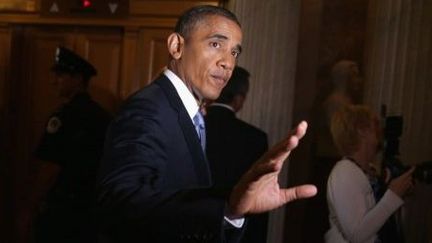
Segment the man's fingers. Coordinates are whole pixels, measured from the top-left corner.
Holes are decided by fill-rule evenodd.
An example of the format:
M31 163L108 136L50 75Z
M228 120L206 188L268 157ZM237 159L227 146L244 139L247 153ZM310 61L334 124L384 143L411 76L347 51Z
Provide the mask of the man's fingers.
M300 139L306 134L307 126L308 126L306 121L302 121L297 125L296 129L294 129L292 133L288 138L285 143L285 149L287 150L291 150L295 148L298 144Z
M307 128L307 123L303 120L292 132L290 136L281 141L276 145L269 150L260 160L252 171L255 177L258 177L269 173L276 172L280 171L283 165L283 163L289 155L292 150L297 147L301 138L305 135Z
M299 125L293 131L291 135L285 139L280 142L269 151L268 155L270 160L277 160L284 159L288 156L290 151L297 147L298 144L300 139L306 134L307 126L307 122L303 121L299 123Z
M407 176L411 176L414 171L416 167L414 166L412 166L408 171L404 173L406 177Z
M296 133L293 135L296 135L300 140L306 133L306 132L308 125L306 121L303 121L299 123L296 129Z
M304 185L303 185L290 188L286 189L281 189L281 193L283 193L285 198L285 203L296 200L304 198L307 198L315 196L317 194L317 190L316 186L308 184Z

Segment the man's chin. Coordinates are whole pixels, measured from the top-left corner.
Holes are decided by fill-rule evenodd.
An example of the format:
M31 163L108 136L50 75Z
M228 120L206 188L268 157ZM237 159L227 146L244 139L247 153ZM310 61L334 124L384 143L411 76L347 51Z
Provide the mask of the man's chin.
M217 91L219 92L213 92L206 95L206 97L203 97L207 100L211 100L212 101L216 100L219 96L221 92L222 91Z

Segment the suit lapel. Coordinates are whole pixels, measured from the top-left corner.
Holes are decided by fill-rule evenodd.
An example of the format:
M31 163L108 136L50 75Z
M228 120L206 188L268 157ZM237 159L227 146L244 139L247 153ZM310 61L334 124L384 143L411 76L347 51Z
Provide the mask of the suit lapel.
M167 77L162 74L155 82L160 86L166 95L169 102L178 115L178 120L191 155L195 166L196 175L201 186L211 186L211 176L207 160L201 146L197 133L193 124L175 88Z

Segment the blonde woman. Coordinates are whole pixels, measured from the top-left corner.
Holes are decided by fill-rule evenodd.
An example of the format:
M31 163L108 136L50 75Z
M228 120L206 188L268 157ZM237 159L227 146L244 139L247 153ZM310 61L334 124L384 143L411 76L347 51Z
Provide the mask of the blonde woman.
M335 144L344 156L333 168L327 181L327 198L329 209L330 228L325 237L326 242L336 243L343 242L361 242L370 243L381 242L377 233L387 220L403 203L402 198L412 186L412 173L414 168L389 182L388 188L380 200L376 202L370 180L374 172L370 166L378 151L380 140L380 129L377 116L366 107L357 105L350 105L333 114L331 125L331 131Z

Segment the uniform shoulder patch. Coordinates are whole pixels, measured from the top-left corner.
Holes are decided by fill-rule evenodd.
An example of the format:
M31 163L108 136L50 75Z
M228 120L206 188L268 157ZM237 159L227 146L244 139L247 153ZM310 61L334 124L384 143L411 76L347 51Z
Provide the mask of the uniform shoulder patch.
M58 131L62 124L61 120L58 117L54 116L49 119L46 130L47 132L53 134L51 133L56 133Z

